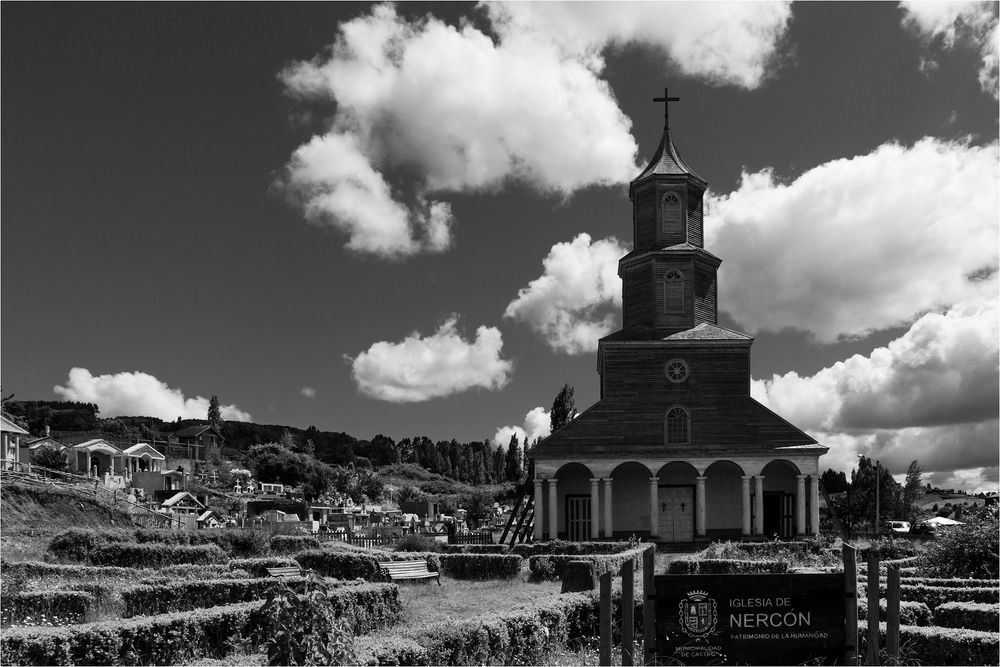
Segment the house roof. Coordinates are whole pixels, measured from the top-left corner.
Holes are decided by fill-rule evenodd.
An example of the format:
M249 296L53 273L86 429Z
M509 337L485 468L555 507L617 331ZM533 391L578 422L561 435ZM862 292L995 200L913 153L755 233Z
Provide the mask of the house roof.
M192 437L196 437L210 430L214 433L221 439L223 439L222 434L214 427L210 424L204 424L202 425L195 425L189 426L172 433L175 436L179 438Z
M182 491L175 494L161 504L162 507L169 507L180 504L183 501L187 500L201 508L205 506L191 494L185 491Z
M16 424L13 420L4 415L0 415L0 432L8 432L23 435L29 435L29 432Z
M92 439L70 447L75 450L85 450L93 452L100 452L115 455L121 455L123 451L103 439Z
M159 460L163 460L165 459L164 455L147 443L138 443L123 450L126 455L138 457L145 455L152 459Z

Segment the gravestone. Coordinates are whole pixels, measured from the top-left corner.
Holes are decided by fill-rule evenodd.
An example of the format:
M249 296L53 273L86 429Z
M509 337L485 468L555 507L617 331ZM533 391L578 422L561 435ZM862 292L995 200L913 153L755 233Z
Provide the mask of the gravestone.
M579 560L575 560L568 563L563 575L562 582L561 593L583 592L596 589L596 577L593 563L589 561Z

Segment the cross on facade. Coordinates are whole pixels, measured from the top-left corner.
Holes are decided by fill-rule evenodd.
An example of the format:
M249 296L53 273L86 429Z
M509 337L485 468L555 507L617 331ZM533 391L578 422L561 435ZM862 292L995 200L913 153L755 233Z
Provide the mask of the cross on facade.
M664 116L665 128L669 127L669 103L672 102L679 101L680 97L669 97L668 88L664 87L664 96L652 99L655 102L664 102Z

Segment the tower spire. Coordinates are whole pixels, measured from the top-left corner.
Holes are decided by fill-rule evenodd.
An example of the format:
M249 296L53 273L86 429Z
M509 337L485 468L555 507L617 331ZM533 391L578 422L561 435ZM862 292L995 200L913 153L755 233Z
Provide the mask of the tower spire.
M669 102L681 101L679 97L669 97L668 88L664 87L664 97L653 98L654 102L664 102L664 129L669 129Z

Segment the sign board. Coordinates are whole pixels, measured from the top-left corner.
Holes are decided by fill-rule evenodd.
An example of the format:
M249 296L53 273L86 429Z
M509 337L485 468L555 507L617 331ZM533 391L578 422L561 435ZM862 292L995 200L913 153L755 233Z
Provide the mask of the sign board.
M845 584L843 574L747 574L743 575L659 575L655 577L656 611L656 651L658 664L743 664L796 665L816 660L831 664L842 658L845 645Z

